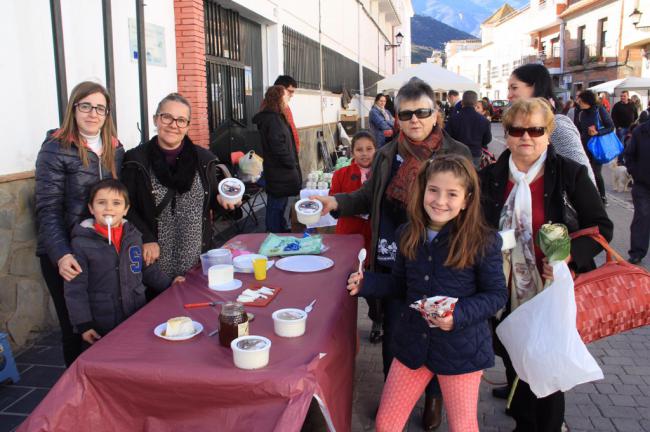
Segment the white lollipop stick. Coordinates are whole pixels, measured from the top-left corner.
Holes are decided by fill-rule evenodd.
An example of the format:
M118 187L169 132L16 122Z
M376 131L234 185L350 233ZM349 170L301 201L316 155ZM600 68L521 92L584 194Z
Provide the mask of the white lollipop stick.
M112 216L106 216L105 219L107 224L108 230L108 240L110 246L112 243L111 234Z

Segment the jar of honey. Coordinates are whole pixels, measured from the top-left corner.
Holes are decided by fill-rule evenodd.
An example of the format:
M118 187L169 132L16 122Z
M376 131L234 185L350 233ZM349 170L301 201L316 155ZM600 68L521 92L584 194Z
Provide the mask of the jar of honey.
M249 335L249 327L248 318L242 303L231 301L227 301L222 307L219 319L220 325L219 336L220 344L225 347L230 347L231 341L239 337Z

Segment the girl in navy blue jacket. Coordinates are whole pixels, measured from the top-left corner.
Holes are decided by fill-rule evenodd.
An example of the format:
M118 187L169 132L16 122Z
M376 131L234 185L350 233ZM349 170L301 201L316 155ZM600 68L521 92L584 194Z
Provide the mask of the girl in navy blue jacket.
M371 298L392 296L405 299L401 316L392 341L395 357L385 384L376 421L377 431L402 430L413 408L429 381L437 373L448 415L450 431L478 432L477 411L478 393L482 370L494 366L494 356L488 319L505 305L508 297L502 269L501 238L488 228L482 217L478 176L470 161L461 156L445 155L425 162L419 172L408 207L409 222L398 229L399 250L392 274L355 273L350 276L347 288L351 294ZM439 295L459 298L452 315L434 319L435 327L431 328L420 313L408 305L424 298Z

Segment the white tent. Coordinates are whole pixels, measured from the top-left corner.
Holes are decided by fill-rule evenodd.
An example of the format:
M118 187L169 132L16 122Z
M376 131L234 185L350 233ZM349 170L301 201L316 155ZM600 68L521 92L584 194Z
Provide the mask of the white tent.
M619 79L606 82L589 88L589 90L596 92L606 92L612 94L620 94L621 91L625 90L638 92L643 91L650 95L650 78L632 77L626 77L628 78Z
M469 90L479 92L479 85L473 81L432 63L422 63L403 70L395 75L389 76L377 82L377 92L396 91L406 83L410 78L417 77L428 83L436 91L447 91L453 89L461 92Z

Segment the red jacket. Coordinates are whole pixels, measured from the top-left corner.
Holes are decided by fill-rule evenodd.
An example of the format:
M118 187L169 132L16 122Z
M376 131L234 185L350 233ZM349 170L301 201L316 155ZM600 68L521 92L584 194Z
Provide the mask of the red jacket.
M340 169L335 172L332 181L331 187L328 194L332 196L338 193L346 193L358 190L361 186L361 172L359 166L353 161L351 165ZM336 227L336 234L362 234L364 237L365 248L370 251L371 231L370 220L355 216L349 216L347 217L339 217Z

